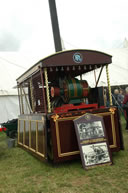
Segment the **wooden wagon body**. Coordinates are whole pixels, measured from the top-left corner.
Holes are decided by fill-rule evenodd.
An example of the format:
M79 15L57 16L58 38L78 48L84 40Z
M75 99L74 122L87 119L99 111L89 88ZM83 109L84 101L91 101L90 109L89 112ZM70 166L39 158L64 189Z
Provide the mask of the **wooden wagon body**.
M19 95L20 113L18 121L18 144L41 158L45 160L53 160L53 162L59 162L67 160L75 159L79 157L79 150L74 125L73 120L84 114L89 113L95 114L103 117L111 151L118 151L123 148L123 143L121 131L120 120L117 108L112 105L111 90L109 79L108 65L111 63L111 56L104 53L92 50L70 50L58 52L41 60L18 78L17 81ZM110 106L106 107L104 99L104 87L98 87L98 84L103 68L106 68L106 76L108 84L108 91ZM100 68L99 78L97 79L95 88L90 88L86 80L82 80L82 75ZM88 99L88 103L87 105L86 99ZM80 76L80 78L76 77Z

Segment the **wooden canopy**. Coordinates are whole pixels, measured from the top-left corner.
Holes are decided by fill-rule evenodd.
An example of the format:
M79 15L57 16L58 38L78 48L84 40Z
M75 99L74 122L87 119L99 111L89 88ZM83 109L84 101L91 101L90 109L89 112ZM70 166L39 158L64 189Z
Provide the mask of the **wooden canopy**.
M39 71L39 68L47 68L49 79L49 81L52 81L54 78L55 80L56 75L65 73L65 75L69 75L69 74L73 77L80 75L101 67L111 63L112 61L112 56L105 53L93 50L82 50L78 49L80 50L70 50L58 52L41 60L29 69L17 79L17 82L20 83L27 79L38 71Z

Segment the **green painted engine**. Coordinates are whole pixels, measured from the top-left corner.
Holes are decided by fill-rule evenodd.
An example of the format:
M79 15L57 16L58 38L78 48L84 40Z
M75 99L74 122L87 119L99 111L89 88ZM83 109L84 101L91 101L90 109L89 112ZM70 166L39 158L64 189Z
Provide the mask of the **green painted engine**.
M88 96L89 92L89 87L87 81L83 80L79 80L75 78L69 78L71 79L62 80L60 81L59 86L60 87L51 87L51 96L53 100L54 106L59 106L63 104L79 104L83 102L85 102L85 98Z

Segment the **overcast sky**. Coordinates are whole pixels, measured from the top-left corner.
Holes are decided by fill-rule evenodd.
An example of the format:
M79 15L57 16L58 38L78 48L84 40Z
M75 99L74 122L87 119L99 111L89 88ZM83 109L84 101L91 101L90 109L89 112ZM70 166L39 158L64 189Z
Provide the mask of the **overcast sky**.
M105 49L121 46L122 41L126 38L128 38L128 0L63 0L56 0L56 3L59 21L60 31L61 37L64 43L65 48L68 49L82 48L83 49L96 49L100 50ZM0 0L0 51L13 51L28 52L38 57L44 57L55 52L49 9L48 0Z

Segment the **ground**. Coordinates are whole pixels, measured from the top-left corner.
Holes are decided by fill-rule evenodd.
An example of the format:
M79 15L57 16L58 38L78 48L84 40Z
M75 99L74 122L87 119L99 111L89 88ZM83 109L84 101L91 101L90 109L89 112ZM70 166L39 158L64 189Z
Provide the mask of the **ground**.
M125 129L125 121L122 117L122 127L124 139L125 150L115 153L114 152L112 156L113 162L113 166L101 166L91 169L87 171L82 168L82 165L80 160L64 163L57 165L53 165L50 163L44 163L40 161L22 149L17 146L9 149L6 142L7 139L5 133L0 133L0 193L81 193L79 192L86 193L128 193L128 137L128 133Z

